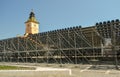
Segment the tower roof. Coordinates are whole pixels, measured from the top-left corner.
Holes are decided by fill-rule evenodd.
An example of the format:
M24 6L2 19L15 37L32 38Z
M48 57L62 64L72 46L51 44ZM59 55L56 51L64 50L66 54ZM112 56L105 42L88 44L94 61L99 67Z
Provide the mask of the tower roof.
M29 19L24 23L31 22L38 23L38 24L40 23L36 20L35 15L33 11L34 10L32 10L29 15Z

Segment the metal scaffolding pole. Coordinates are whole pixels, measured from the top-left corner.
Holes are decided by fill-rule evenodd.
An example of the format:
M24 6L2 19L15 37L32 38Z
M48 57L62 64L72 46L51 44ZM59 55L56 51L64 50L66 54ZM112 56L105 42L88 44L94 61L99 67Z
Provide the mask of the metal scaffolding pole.
M19 42L19 36L17 41L18 43L17 47L18 45L17 50L19 51L19 45L20 47ZM19 64L19 52L17 54L17 61Z
M35 51L35 58L36 62L35 60L36 64L38 60L38 51ZM35 50L37 50L38 45L36 43L35 46ZM37 41L37 37L35 37L36 42Z
M75 60L75 64L78 64L77 60L77 56L76 45L76 35L74 33L74 39L75 51L75 56L74 54Z
M112 37L111 41L112 39L112 50L114 53L113 52L114 56L115 64L115 68L118 70L119 69L118 66L117 54L116 45L116 25L111 25L111 30L112 34L111 38Z
M47 58L47 65L49 62L49 53L48 55L49 51L48 40L48 32L47 34L46 42L47 48L46 46L47 50L46 54Z
M91 36L92 40L92 45L93 57L94 55L93 59L95 60L95 55L94 44L94 33L92 32L91 34L92 38Z

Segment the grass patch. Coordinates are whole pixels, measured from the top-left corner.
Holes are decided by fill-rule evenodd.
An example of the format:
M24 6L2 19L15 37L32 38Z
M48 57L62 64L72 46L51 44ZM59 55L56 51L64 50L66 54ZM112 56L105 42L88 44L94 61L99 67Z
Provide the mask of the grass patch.
M14 66L10 66L4 65L0 65L0 70L35 70L35 68L33 67L26 67Z

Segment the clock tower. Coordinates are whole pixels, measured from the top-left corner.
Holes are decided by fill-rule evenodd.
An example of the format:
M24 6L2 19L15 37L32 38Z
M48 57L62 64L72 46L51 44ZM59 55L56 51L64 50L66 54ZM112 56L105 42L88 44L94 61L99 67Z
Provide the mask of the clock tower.
M35 34L39 33L39 22L36 20L35 15L33 11L31 11L31 12L28 19L25 23L26 28L25 32L25 36L29 35L30 34Z

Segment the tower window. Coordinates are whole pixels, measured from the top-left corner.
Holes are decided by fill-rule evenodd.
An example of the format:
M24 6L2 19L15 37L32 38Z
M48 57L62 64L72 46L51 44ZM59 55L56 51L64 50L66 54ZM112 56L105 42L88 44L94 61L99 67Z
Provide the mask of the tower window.
M28 26L29 27L30 27L29 23Z

